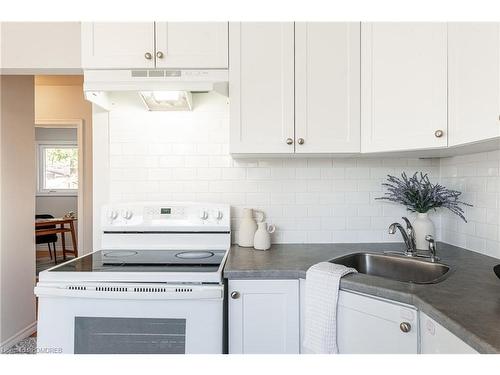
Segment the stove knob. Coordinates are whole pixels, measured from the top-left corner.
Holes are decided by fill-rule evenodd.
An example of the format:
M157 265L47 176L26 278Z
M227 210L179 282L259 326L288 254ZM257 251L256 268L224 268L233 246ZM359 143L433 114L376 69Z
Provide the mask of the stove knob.
M220 210L217 211L216 219L218 220L222 220L223 216L223 212Z
M118 216L118 212L114 210L111 210L107 212L107 216L111 221L115 220Z
M133 214L133 212L129 210L125 210L123 211L122 212L122 217L126 220L130 220L132 218Z
M203 220L207 220L209 215L208 216L208 212L205 210L201 210L200 213L200 219Z

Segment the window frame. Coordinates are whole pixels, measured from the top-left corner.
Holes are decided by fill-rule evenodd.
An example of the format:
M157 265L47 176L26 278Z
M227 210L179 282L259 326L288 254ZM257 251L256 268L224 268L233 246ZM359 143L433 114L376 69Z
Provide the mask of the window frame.
M37 196L78 196L79 186L75 189L48 189L44 187L45 181L44 176L45 164L44 151L48 148L74 148L78 150L78 146L77 142L71 141L37 141L36 144L37 152L36 150L37 170ZM78 167L78 185L81 183L80 178L80 171ZM80 161L78 161L78 166L80 165Z

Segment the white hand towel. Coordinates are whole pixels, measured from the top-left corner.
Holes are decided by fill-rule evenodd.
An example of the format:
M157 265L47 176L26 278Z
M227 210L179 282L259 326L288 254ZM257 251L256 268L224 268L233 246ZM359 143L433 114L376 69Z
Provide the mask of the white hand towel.
M338 353L337 340L337 306L339 291L340 280L344 275L357 272L355 269L328 262L321 262L310 267L306 274L305 301L305 320L304 341L303 346L306 352L312 354L334 354Z

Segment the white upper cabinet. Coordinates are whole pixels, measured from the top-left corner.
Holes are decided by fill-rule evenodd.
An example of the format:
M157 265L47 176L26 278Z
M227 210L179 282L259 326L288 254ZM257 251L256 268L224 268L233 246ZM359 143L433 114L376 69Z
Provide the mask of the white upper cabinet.
M0 26L2 30L0 43L1 49L0 55L1 59L0 65L4 74L49 74L56 73L73 74L81 72L81 26L79 22L2 22Z
M228 66L228 22L156 22L156 67L165 68L215 68L226 69Z
M155 68L155 46L154 35L155 27L154 22L131 22L127 23L113 22L93 22L89 23L82 23L82 64L84 69L145 68Z
M362 152L376 152L447 147L447 27L445 23L361 23L361 116Z
M295 23L295 129L296 153L327 153L360 152L360 23Z
M84 68L91 69L168 68L200 68L227 68L228 62L228 28L227 23L222 22L192 23L176 23L158 22L140 23L94 22L82 24L82 63Z
M450 146L473 142L500 136L500 23L449 23L448 28L448 47L449 105L449 133L448 140Z
M229 30L229 82L230 108L230 153L294 153L294 23L267 23L230 23Z

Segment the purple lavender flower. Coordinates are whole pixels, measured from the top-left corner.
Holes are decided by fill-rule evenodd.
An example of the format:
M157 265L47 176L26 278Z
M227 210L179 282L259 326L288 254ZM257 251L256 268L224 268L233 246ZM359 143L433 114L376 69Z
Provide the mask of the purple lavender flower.
M403 205L411 212L425 213L432 209L435 210L441 207L447 208L466 222L467 221L464 215L464 211L461 205L472 207L472 205L459 200L461 192L455 190L451 190L439 184L432 184L429 179L427 174L416 172L412 177L408 177L403 171L400 178L394 176L388 175L387 182L381 184L388 189L384 197L374 198L378 200L385 200Z

